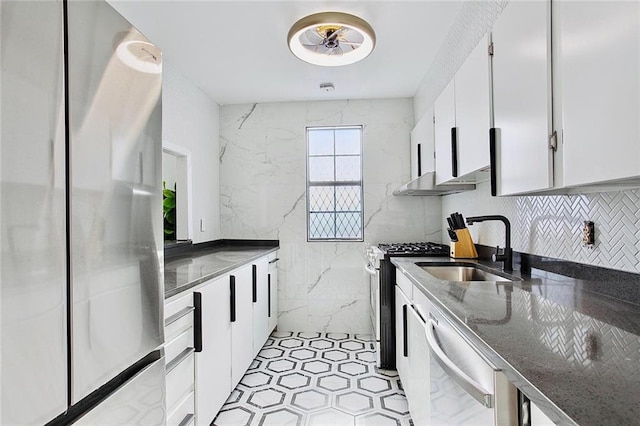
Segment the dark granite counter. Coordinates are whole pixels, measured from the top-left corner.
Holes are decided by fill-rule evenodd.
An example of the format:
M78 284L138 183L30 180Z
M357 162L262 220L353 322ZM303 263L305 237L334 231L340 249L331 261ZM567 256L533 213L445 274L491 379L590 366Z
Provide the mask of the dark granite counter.
M554 421L561 424L598 425L623 425L640 424L640 299L638 293L640 286L640 275L589 267L581 268L581 272L566 276L562 268L544 268L523 260L522 272L516 271L511 275L522 281L506 282L468 282L460 283L440 280L425 272L416 262L443 262L443 258L392 258L392 262L442 311L447 314L478 350L503 370L507 377ZM480 263L486 267L500 266L489 262L450 259L444 262Z
M164 271L165 277L165 299L168 299L211 279L217 277L277 250L279 246L277 241L243 241L235 240L227 241L223 240L218 242L202 244L197 244L192 247L178 249L176 254L166 255Z

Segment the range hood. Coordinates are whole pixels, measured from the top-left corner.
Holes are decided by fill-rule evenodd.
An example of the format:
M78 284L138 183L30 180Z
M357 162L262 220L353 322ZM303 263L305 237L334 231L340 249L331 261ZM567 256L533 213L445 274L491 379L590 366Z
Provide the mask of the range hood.
M451 183L436 185L435 182L435 172L428 172L417 178L411 181L394 191L392 195L399 196L439 196L453 194L466 191L475 190L476 186L475 184L467 183Z

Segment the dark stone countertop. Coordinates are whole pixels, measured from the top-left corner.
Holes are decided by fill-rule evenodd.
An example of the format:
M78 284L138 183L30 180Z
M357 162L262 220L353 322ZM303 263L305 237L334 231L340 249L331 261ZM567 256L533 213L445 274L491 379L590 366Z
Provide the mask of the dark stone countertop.
M279 248L277 240L266 243L254 243L250 241L244 242L235 240L231 242L220 241L213 244L194 245L194 247L187 250L180 250L179 254L165 258L164 276L165 288L165 300L175 296L198 285L275 251Z
M447 314L479 351L504 371L505 375L555 422L562 424L597 425L628 425L640 423L640 300L640 275L584 266L581 272L566 276L561 263L552 262L551 272L539 262L535 267L523 260L523 273L515 271L512 276L523 280L511 282L456 282L440 280L425 272L416 262L446 262L479 263L486 267L500 267L490 262L441 258L391 258L399 271L403 273L442 311Z

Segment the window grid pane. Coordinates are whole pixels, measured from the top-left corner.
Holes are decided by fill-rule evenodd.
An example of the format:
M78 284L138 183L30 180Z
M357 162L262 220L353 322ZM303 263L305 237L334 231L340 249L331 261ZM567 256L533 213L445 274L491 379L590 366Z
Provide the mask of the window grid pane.
M362 127L346 127L344 128L307 128L308 163L307 199L308 217L308 240L363 240L363 221L361 139Z

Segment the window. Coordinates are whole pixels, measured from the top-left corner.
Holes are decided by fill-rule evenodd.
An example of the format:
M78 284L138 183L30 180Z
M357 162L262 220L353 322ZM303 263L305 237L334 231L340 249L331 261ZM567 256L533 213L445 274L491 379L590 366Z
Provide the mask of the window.
M307 187L308 241L325 240L340 240L363 241L363 199L362 176L362 126L349 126L347 127L319 127L307 128Z

